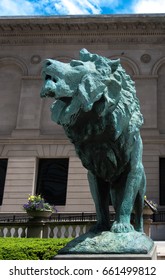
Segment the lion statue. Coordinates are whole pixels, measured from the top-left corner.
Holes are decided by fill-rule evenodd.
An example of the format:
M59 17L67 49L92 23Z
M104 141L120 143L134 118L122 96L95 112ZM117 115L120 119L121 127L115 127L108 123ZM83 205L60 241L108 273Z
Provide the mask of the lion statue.
M95 203L97 218L97 224L90 230L94 232L105 231L109 231L117 233L136 231L143 232L143 221L142 216L146 183L145 175L142 160L142 142L139 130L143 123L143 119L137 97L134 83L122 67L119 59L113 60L89 52L85 49L81 49L79 60L71 60L69 64L50 59L44 62L42 75L44 80L44 84L41 91L41 97L53 97L54 101L51 107L52 116L52 120L63 126L66 134L74 145L77 153L82 162L83 166L88 170L88 177L91 193ZM110 224L109 211L109 204L110 198L115 211L115 220L112 225ZM133 209L135 213L135 227L132 226L130 220Z

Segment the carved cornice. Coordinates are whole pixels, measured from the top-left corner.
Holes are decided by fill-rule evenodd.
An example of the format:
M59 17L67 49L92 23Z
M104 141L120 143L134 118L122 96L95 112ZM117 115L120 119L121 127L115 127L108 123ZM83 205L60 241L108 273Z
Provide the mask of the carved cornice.
M136 75L132 76L135 77L133 78L137 80L138 78L139 80L142 79L140 80L145 79L143 80L157 79L158 77L158 75Z
M58 144L63 145L72 145L69 141L68 139L43 139L39 138L35 139L21 139L7 138L3 138L5 139L0 139L0 145L37 145L54 145ZM143 144L152 144L165 145L165 136L163 139L162 137L142 136L143 142Z
M40 44L76 44L87 43L85 44L110 43L115 44L122 43L131 44L144 43L148 42L149 43L165 43L165 15L152 15L116 16L108 15L110 16L86 16L46 17L0 17L0 41L1 45L10 44L18 45L16 44L33 44L36 42Z
M165 32L165 18L163 15L151 16L144 15L138 16L117 16L119 17L111 16L82 16L76 17L72 16L68 17L31 17L33 18L25 17L0 17L0 34L12 34L17 33L21 34L36 33L51 33L56 34L60 33L65 34L70 34L74 33L81 34L81 32L90 32L97 33L101 32L126 33L146 33L153 34L157 33L161 34Z
M3 138L5 139L0 139L0 145L49 145L47 144L51 145L55 145L57 144L64 145L72 145L69 141L68 139L39 139L41 138L35 139L20 139L6 138L8 139Z

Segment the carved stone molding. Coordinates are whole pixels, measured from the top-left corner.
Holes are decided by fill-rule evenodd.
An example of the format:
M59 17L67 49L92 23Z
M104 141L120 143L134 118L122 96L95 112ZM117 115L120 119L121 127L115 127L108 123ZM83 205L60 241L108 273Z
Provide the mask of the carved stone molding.
M108 31L115 32L133 32L148 33L152 34L156 32L157 33L164 33L165 29L165 19L163 15L151 15L138 15L134 16L130 15L116 16L112 15L100 16L69 16L57 17L59 16L51 17L5 17L0 18L0 33L15 33L19 34L26 33L40 33L44 32L63 33L75 33L76 32L80 34L82 32L104 32Z
M40 138L34 139L34 137L27 139L14 138L10 138L6 139L4 136L4 139L1 139L0 137L0 145L28 145L47 145L45 144L52 145L58 144L65 145L72 145L69 141L68 139L42 139ZM18 135L21 135L21 131L20 129L20 134ZM15 131L12 132L15 133Z
M144 75L134 75L134 77L133 75L134 79L143 79L147 80L152 79L156 79L159 77L156 75L146 75L142 74Z
M22 76L22 79L25 80L42 80L41 75L39 75L33 76L30 75L26 76Z
M0 46L9 45L29 45L42 44L46 45L69 44L80 45L109 44L116 49L121 44L129 44L133 45L140 44L165 44L165 16L160 14L161 15L126 15L120 16L116 15L96 16L69 16L39 17L0 17ZM37 57L33 57L32 63L37 63Z
M143 63L149 63L151 60L151 56L148 54L143 54L140 59Z
M28 68L26 64L23 60L18 57L10 57L12 56L8 57L0 58L0 64L3 65L13 64L18 66L22 71L22 75L28 75Z
M86 45L105 44L109 44L113 46L114 44L114 48L120 48L120 44L125 45L129 44L133 45L142 44L165 44L165 34L161 36L157 36L155 35L151 36L143 35L133 35L123 34L113 35L109 34L105 35L106 34L97 33L99 34L82 34L81 36L74 34L76 35L71 35L59 34L61 35L57 36L54 34L48 34L45 36L33 34L21 36L18 35L14 36L1 36L0 34L0 47L7 45L37 45L39 44L48 46L49 45L62 45L66 44L75 45Z
M51 17L0 17L0 45L26 45L38 43L41 44L93 44L98 43L105 44L116 44L120 43L125 44L132 43L130 44L145 43L165 43L165 17L162 15L126 15L120 16L110 15L102 16L69 16L57 17L59 16Z
M37 64L41 62L41 57L38 55L33 55L31 58L31 63L33 64Z
M163 57L159 59L155 64L152 69L151 74L153 75L157 75L159 70L161 66L165 64L165 57Z

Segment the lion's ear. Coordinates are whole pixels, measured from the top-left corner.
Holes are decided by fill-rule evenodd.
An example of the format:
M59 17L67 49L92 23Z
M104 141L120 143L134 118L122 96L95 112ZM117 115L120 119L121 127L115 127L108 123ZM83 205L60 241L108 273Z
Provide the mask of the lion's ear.
M86 112L91 110L95 102L99 100L102 96L106 87L106 85L102 83L103 82L97 80L97 75L96 78L93 74L89 74L89 73L83 77L79 86L79 92L78 97L80 100L84 111L86 111Z
M96 54L93 54L89 52L84 48L81 50L80 51L80 55L79 53L80 59L81 60L85 62L90 61L94 62L95 61L98 59L100 59L100 56Z
M109 60L108 65L111 67L112 73L115 72L120 64L120 59L115 59L117 60Z

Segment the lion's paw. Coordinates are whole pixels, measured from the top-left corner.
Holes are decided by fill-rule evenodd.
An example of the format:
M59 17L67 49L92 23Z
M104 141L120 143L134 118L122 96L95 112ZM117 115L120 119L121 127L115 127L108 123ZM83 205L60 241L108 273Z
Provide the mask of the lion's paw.
M114 222L111 228L111 232L118 233L126 233L134 231L134 227L130 224L126 223L120 223Z

